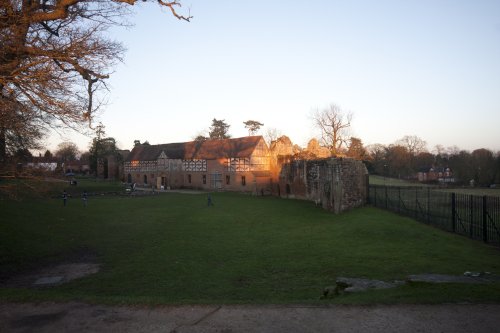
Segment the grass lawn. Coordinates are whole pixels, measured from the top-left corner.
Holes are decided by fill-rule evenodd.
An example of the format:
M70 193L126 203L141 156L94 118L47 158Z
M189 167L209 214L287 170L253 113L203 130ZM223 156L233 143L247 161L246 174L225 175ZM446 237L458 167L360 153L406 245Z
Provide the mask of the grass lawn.
M452 192L456 193L473 195L482 196L500 196L500 188L471 187L459 187L439 188L438 186L417 182L413 182L401 179L385 177L377 175L369 175L369 181L370 185L380 185L400 187L431 187L437 190L445 192Z
M63 207L61 199L43 199L19 201L1 200L0 244L0 299L24 301L31 300L78 300L103 303L171 304L201 303L413 303L472 302L500 302L500 283L481 285L442 284L436 285L421 283L402 286L395 289L344 295L329 300L319 300L324 287L334 285L338 276L389 280L404 279L407 275L425 273L462 274L466 271L487 271L500 275L500 250L463 237L447 233L403 217L369 206L336 216L324 211L310 202L230 193L216 193L212 195L215 206L207 208L206 195L168 193L155 196L139 197L91 196L87 207L78 199L70 199L67 207ZM55 287L38 289L6 287L1 281L10 275L52 263L69 261L85 252L103 267L99 273Z
M465 187L461 188L458 188L442 189L442 191L451 192L462 194L472 195L479 196L493 196L500 197L500 188L478 188Z
M418 182L412 182L407 180L395 178L385 177L377 175L369 175L369 181L370 185L376 185L397 186L401 187L406 186L428 186L430 185L420 183Z
M27 179L4 179L0 178L0 200L5 200L12 199L17 200L36 199L52 197L61 197L63 190L66 190L69 196L76 197L80 197L83 191L85 190L92 195L108 193L121 193L125 192L125 186L120 182L114 181L100 180L93 178L76 178L77 186L70 185L70 178L59 179L55 178L48 180L42 177L35 177Z

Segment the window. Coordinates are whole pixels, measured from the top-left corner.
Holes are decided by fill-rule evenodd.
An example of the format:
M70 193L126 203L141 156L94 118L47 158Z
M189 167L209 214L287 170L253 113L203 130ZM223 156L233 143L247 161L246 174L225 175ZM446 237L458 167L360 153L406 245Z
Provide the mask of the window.
M244 186L246 185L246 177L245 176L241 176L241 185Z
M143 183L146 184L148 184L148 180L147 175L144 175L143 179Z
M226 162L226 170L230 172L236 172L249 171L250 169L250 159L248 158L228 158Z
M230 176L228 175L226 175L226 184L229 185L230 183Z
M188 174L188 183L191 183L191 174Z
M203 184L206 184L206 175L202 175L202 180Z
M216 171L214 171L211 175L211 184L214 189L218 189L222 188L222 175L220 172Z

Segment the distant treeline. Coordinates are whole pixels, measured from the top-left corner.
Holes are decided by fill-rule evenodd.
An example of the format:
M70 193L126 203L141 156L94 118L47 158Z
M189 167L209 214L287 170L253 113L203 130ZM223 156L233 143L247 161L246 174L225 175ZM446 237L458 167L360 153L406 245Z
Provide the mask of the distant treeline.
M370 173L390 177L394 177L408 179L416 179L420 171L421 173L428 172L432 168L434 172L451 172L453 178L456 184L468 184L472 183L478 186L489 186L493 184L500 184L500 152L495 152L483 148L475 150L471 152L454 148L444 149L437 145L435 153L426 152L425 147L411 151L408 146L401 144L394 144L387 146L377 144L366 147L366 155L364 159Z

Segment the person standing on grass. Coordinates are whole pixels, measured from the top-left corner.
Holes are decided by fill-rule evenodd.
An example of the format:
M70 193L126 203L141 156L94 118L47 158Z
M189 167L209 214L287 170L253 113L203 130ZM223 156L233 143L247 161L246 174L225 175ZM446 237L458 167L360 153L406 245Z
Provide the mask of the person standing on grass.
M207 202L207 206L212 206L214 205L212 201L211 195L212 194L208 193Z
M82 198L84 205L84 207L88 207L87 206L88 195L86 190L84 190L82 194Z
M68 195L66 191L67 190L63 190L62 199L63 197L63 204L65 207L67 202L68 196Z

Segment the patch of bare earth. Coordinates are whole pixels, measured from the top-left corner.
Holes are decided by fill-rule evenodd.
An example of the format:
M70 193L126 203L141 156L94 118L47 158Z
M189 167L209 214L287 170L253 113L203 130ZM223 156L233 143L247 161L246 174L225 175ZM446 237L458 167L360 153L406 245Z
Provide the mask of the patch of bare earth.
M9 287L21 287L28 288L49 287L58 285L99 272L101 265L96 262L97 257L95 253L88 249L84 248L62 256L61 260L57 261L37 263L30 266L32 267L21 272L8 273L3 277L2 285Z

